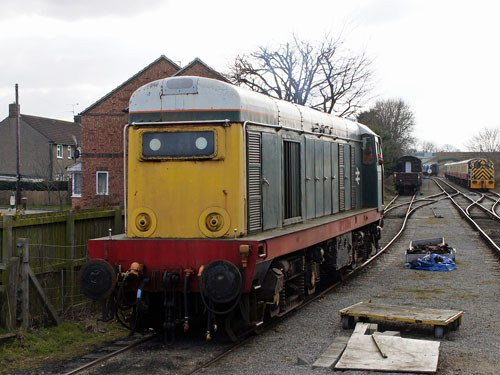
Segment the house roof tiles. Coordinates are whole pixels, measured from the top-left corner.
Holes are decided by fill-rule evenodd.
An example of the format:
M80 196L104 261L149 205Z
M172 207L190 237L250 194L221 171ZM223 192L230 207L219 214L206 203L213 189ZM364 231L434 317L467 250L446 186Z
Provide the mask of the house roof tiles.
M73 135L79 144L80 141L81 133L81 125L77 123L53 119L21 114L21 121L22 121L40 133L51 141L57 144L70 145L74 145Z

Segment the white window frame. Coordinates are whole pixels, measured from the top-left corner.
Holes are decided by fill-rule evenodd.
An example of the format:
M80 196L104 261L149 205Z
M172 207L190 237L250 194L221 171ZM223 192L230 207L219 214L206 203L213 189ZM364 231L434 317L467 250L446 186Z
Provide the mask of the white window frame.
M58 159L62 159L63 157L63 145L57 145L57 157Z
M71 159L71 152L72 150L71 145L68 145L67 148L68 155L68 159Z
M109 172L107 171L97 171L96 174L96 194L99 195L109 195ZM98 184L99 178L99 174L105 174L106 178L106 191L104 192L99 192L99 188Z
M81 193L82 183L81 176L81 172L75 172L73 173L72 182L72 197L79 198L81 198ZM80 193L78 194L75 193L75 175L76 175L79 174L80 176Z

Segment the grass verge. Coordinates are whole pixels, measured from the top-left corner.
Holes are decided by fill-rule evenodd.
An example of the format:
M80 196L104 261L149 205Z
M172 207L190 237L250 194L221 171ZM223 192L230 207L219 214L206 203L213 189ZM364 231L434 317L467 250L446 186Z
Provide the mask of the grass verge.
M10 374L18 371L41 368L53 361L61 361L73 358L91 351L103 343L127 336L130 332L115 322L102 322L90 319L85 321L71 322L65 322L59 326L27 331L19 330L16 337L0 343L0 374Z

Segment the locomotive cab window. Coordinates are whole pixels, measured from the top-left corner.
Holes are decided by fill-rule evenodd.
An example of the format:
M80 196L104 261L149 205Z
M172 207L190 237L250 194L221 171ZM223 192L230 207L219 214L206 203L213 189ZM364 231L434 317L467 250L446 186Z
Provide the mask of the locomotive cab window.
M374 162L375 156L375 152L376 148L374 140L375 139L371 136L363 136L362 139L362 156L363 164L366 165L370 165Z
M142 157L148 159L153 159L176 158L182 159L205 158L211 158L215 156L216 152L216 135L214 131L188 131L166 132L145 132L142 136Z

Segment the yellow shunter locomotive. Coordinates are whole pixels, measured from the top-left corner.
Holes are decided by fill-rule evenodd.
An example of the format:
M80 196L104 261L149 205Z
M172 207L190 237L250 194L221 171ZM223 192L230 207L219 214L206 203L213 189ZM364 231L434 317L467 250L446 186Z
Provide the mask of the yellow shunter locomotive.
M445 164L444 169L445 177L471 189L487 190L495 188L494 169L494 163L490 160L478 158Z

